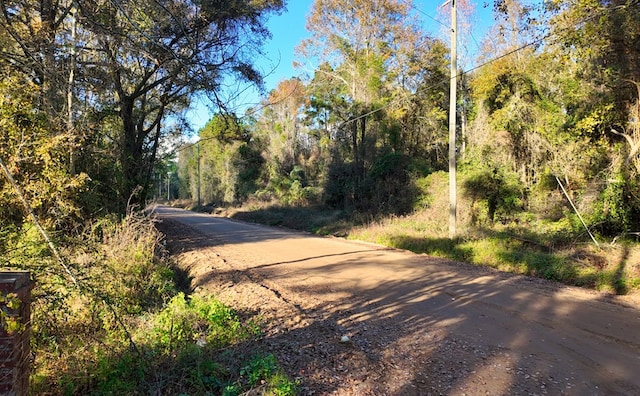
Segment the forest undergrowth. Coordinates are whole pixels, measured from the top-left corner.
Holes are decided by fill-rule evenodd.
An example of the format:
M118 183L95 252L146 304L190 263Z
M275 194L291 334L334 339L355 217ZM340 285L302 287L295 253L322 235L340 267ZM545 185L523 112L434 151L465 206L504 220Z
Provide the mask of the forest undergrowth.
M33 227L25 223L23 232L5 236L11 241L9 248L2 252L2 260L13 268L30 270L35 282L32 305L32 358L30 393L51 395L200 394L239 395L259 385L267 394L286 395L295 393L296 384L285 376L274 356L253 349L250 342L261 336L260 319L250 312L238 312L217 301L214 296L191 293L184 275L175 267L151 218L141 213L130 212L123 220L114 216L95 221L72 237L59 237L60 254L74 278L70 278L52 258L47 246Z

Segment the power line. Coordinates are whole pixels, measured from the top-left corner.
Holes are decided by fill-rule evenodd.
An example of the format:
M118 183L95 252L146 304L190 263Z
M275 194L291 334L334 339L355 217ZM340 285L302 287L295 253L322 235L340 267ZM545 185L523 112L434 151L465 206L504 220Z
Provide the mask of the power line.
M409 1L403 0L404 4L407 5L419 13L425 16L429 19L436 22L437 23L448 29L452 28L441 21L438 20L434 17L428 14L415 6L412 1Z
M461 72L455 77L460 77L465 74L468 74L528 48L539 44L543 41L550 37L559 35L582 24L598 17L605 13L634 6L640 5L640 0L635 0L626 5L622 5L611 8L608 8L574 23L569 27L564 28L556 32L548 32L533 40L503 54ZM388 103L377 108L342 122L339 126L339 129L351 123L367 117L390 107L401 100L405 100L420 93L444 84L452 79L444 79L431 85L420 88L415 92L406 94L395 98ZM444 24L417 8L412 3L404 2L415 10L441 24ZM174 152L180 151L199 143L199 141L173 151ZM259 107L257 111L272 105L272 102ZM238 121L249 116L246 115L238 118Z
M599 16L608 12L628 7L623 5L607 9L588 17L554 33L550 32L544 34L530 42L487 61L464 71L447 79L442 79L441 81L423 88L418 88L415 93L406 94L399 98L395 98L385 105L358 116L349 119L340 124L337 128L340 129L352 122L362 119L385 109L389 107L397 101L406 99L415 96L423 90L431 89L450 81L456 81L457 78L474 71L538 44L552 36L560 34ZM176 148L173 153L179 152L198 144L198 166L200 161L200 157L199 146L200 142L217 138L211 136L210 138L202 139L187 146ZM200 189L199 185L200 179L200 172L198 168L198 201L200 201ZM640 1L634 0L628 6L638 5ZM455 234L455 214L454 216L453 231ZM262 107L266 107L272 104L268 103ZM245 117L235 118L238 121ZM452 228L450 219L450 234ZM295 89L290 94L294 94Z
M573 23L571 27L567 27L557 32L549 32L521 46L473 67L459 73L456 78L472 72L523 50L538 44L550 37L559 35L559 34L569 30L598 17L607 12L612 12L616 10L627 8L633 6L640 5L640 0L635 0L627 5L622 5L605 9L595 14ZM419 93L436 87L442 85L451 80L451 79L444 79L431 85L418 89L415 93L411 93L404 95L400 98L396 98L385 105L355 117L348 119L339 126L342 127L348 124L369 116L390 107L395 101L404 100L410 97L415 96Z

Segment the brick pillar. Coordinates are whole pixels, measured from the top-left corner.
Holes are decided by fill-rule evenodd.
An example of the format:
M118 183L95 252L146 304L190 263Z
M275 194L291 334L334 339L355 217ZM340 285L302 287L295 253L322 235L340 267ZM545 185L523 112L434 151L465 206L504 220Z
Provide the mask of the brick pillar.
M30 315L31 292L33 285L28 271L1 271L0 276L0 308L5 314L0 327L0 395L17 396L26 396L28 392L30 367L30 332L31 328ZM14 323L10 326L19 325L17 330L11 331L6 322L7 318Z

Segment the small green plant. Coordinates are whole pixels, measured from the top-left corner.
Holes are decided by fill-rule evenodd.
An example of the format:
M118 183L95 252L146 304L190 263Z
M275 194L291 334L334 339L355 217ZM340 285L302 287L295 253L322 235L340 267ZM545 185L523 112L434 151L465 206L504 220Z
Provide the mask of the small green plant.
M96 366L93 371L95 376L95 387L92 391L93 394L99 395L122 394L135 394L139 384L146 383L146 378L150 370L150 361L137 354L127 351L118 357L115 357L110 354L101 352ZM76 389L74 393L78 393L80 389Z
M270 354L263 355L259 354L252 357L240 370L240 377L238 381L233 384L227 385L223 392L223 396L235 396L241 394L244 389L253 389L259 386L263 388L263 394L267 395L282 396L292 396L297 394L298 382L290 380L286 374L280 369L277 360L274 355Z
M122 344L119 350L103 354L93 370L94 376L91 391L96 394L109 394L114 391L119 394L149 393L150 389L159 394L211 394L238 395L256 386L274 389L270 394L279 395L294 395L287 389L295 389L295 385L282 372L275 357L271 355L257 355L245 363L238 362L235 378L224 364L229 364L227 354L219 352L259 334L257 325L251 321L243 321L235 311L211 297L199 296L188 297L180 293L171 299L162 311L149 315L141 322L133 336L138 350L127 349ZM77 393L80 388L76 387L72 393Z
M260 380L265 380L274 374L277 368L277 363L276 358L270 354L264 356L260 355L254 356L240 371L241 378L245 378L249 386L252 387L259 383Z
M153 320L154 324L149 341L155 343L157 347L168 352L176 349L180 349L195 342L214 348L222 348L236 342L260 335L260 329L257 323L250 321L245 323L240 320L236 312L210 296L193 296L189 299L182 293L178 293L168 304L166 308L155 316Z
M269 390L274 396L293 396L298 393L298 389L299 381L293 381L281 371L277 371L269 380L270 385Z

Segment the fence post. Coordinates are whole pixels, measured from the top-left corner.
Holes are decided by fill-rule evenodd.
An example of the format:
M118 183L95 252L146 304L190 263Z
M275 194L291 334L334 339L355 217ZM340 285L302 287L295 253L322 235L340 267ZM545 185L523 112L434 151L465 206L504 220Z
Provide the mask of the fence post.
M0 323L0 395L24 396L28 394L30 368L30 334L31 330L30 313L32 283L29 271L1 271L0 279Z

